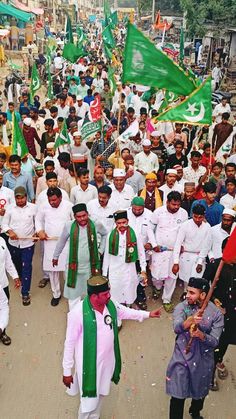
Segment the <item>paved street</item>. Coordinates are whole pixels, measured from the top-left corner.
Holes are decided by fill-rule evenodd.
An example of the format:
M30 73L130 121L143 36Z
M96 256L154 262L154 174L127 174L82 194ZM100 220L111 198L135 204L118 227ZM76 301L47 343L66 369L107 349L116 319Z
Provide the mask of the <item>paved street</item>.
M44 289L39 289L37 285L41 275L38 250L34 259L34 270L32 292L32 304L28 307L23 307L18 291L11 289L10 322L8 332L12 339L12 344L9 348L0 344L0 387L1 419L77 419L78 397L72 398L66 395L61 379L62 372L61 365L66 322L67 303L64 299L57 308L50 307L51 294L48 286ZM117 386L112 385L112 390L109 398L105 400L101 419L168 419L168 398L164 392L166 366L171 355L174 343L174 335L172 331L171 316L163 312L161 320L157 319L148 320L144 323L124 322L120 337L123 365L121 383ZM205 403L204 419L235 419L236 403L236 348L231 346L225 360L230 373L226 381L220 381L220 392L210 394ZM156 305L149 303L150 308ZM186 410L186 418L190 417Z

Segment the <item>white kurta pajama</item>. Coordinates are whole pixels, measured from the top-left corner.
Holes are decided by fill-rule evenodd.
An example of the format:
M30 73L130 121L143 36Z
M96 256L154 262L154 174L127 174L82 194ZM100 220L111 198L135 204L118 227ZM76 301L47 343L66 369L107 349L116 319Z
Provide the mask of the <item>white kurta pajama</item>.
M83 360L83 311L82 313L83 302L80 302L67 314L67 331L64 349L63 366L64 376L68 376L72 375L72 370L74 366L77 374L81 398L81 402L79 416L80 419L90 417L94 419L99 419L99 413L90 416L85 413L96 411L101 400L101 396L105 396L109 394L111 381L115 367L114 344L114 335L113 328L106 324L104 320L105 316L110 314L106 306L102 314L95 310L97 325L97 397L82 397L82 382ZM117 311L117 316L119 320L126 319L141 321L149 317L149 312L131 309L115 303Z
M36 231L44 230L48 237L54 237L58 239L52 240L44 240L44 246L43 269L48 272L52 291L54 298L59 298L61 294L60 288L59 273L61 272L65 272L66 268L66 264L68 251L68 243L64 248L58 259L58 265L53 268L52 263L53 255L59 238L62 232L65 223L73 219L72 204L66 200L62 200L58 208L54 208L47 202L43 205L39 207L36 217Z
M188 214L184 209L180 208L177 212L173 214L168 211L166 206L162 206L154 211L151 218L151 226L148 231L149 241L153 248L157 246L162 246L170 249L174 248L175 243L179 229L182 223L188 219ZM173 274L172 269L174 260L173 258L173 250L169 250L161 252L153 252L152 256L151 271L154 285L159 289L161 289L164 280L164 289L162 298L164 303L170 303L176 282L176 275Z
M191 219L183 223L180 227L177 238L175 243L173 255L174 257L174 264L179 264L179 278L186 283L188 283L190 277L202 277L205 269L205 260L209 250L210 244L210 234L211 226L206 222L204 222L198 227L194 221ZM195 270L198 264L202 264L202 271L199 273ZM184 252L180 254L182 245L184 249Z
M135 262L125 263L126 255L126 234L119 233L119 240L118 255L116 256L109 254L109 238L110 234L108 235L106 243L106 247L104 255L103 266L103 275L108 277L109 279L111 290L111 295L114 300L124 304L132 304L135 300L137 296L137 286L139 281L138 278ZM145 250L141 239L136 233L137 243L138 259L140 263L141 271L146 271Z

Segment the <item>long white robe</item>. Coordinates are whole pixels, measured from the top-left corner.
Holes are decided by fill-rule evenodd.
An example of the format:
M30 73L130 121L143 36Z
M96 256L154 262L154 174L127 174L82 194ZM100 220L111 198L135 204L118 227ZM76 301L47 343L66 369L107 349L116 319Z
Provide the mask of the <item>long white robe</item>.
M153 248L157 246L163 246L173 250L177 235L180 227L182 223L188 219L188 214L184 209L180 208L177 212L173 214L168 211L166 206L162 206L154 211L151 218L151 227L148 231L149 241L152 245ZM160 279L171 278L175 279L177 277L172 273L173 261L173 251L171 250L170 250L159 253L153 252L152 257L151 272L153 277L159 280Z
M209 250L210 246L210 234L211 228L209 224L204 222L198 227L194 221L191 219L183 223L180 228L178 234L175 244L173 253L174 259L174 264L179 264L179 278L188 283L190 276L198 277L202 277L205 267L205 260ZM203 267L201 272L199 274L196 270L197 264L201 264ZM180 254L182 245L184 249L184 252Z
M63 364L64 376L70 376L75 362L75 367L78 379L81 397L81 408L82 412L89 412L96 409L100 395L105 396L109 394L111 381L113 374L115 365L114 346L114 337L113 328L106 324L104 320L105 316L110 314L106 306L102 314L95 310L97 325L97 397L82 397L82 382L83 360L83 316L82 312L83 302L79 302L67 315L67 329L64 350ZM115 303L117 310L117 316L119 320L128 319L140 321L140 322L149 317L149 312L131 309Z
M54 251L59 238L62 232L65 223L73 219L72 203L66 200L62 200L58 208L53 208L47 201L44 205L40 205L37 213L35 222L36 226L36 231L44 230L49 237L57 237L58 239L52 240L44 240L44 246L43 269L46 271L50 271L57 272L66 270L66 266L68 250L68 243L64 248L58 259L58 265L54 267L52 266L52 262Z
M111 290L111 294L112 298L120 303L132 304L135 300L137 296L138 275L137 274L136 266L134 262L127 263L125 262L126 254L126 234L119 233L119 242L118 255L116 256L109 254L109 234L107 238L103 264L103 275L108 277L110 282ZM145 250L141 239L136 233L137 242L138 258L140 262L141 270L145 271L146 269Z

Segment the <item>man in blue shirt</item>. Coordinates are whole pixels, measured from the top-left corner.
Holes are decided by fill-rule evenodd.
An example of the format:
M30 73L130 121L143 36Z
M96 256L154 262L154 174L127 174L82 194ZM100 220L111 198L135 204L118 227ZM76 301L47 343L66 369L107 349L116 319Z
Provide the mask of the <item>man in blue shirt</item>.
M4 174L3 181L3 186L4 186L14 191L16 187L23 186L25 189L27 193L28 199L29 201L34 203L35 201L35 197L33 185L32 177L26 174L21 172L21 158L17 155L11 155L9 159L9 161L10 171Z
M203 205L206 210L205 217L208 223L212 226L214 226L220 223L221 223L222 213L224 209L224 207L215 200L216 196L216 185L212 182L207 182L203 187L203 194L204 198L193 202L190 216L192 217L192 212L195 205L199 204Z

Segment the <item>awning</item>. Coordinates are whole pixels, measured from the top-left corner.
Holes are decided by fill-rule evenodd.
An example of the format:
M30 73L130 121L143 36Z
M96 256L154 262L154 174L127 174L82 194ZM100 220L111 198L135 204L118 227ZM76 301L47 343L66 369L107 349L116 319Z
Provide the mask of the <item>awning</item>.
M3 15L9 15L14 17L24 22L28 22L32 18L32 14L19 10L14 7L13 6L1 3L0 4L0 14Z
M16 0L12 0L13 5L18 9L25 12L32 13L36 15L43 15L44 13L44 9L40 8L37 8L29 7L21 3L20 1Z

